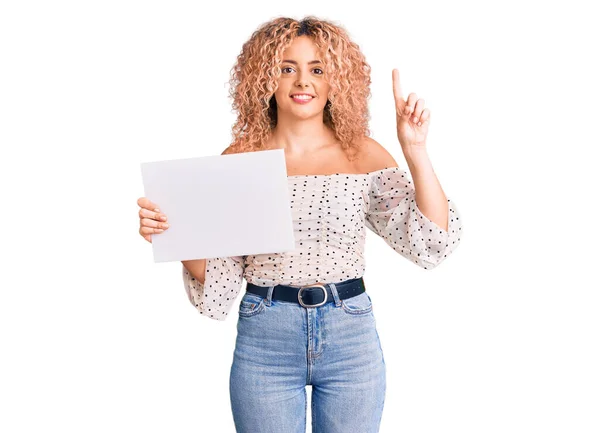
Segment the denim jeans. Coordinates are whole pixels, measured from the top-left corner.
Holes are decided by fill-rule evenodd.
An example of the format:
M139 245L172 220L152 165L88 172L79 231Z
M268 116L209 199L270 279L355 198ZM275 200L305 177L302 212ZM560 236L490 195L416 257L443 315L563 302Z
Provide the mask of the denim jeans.
M386 386L386 369L370 296L365 292L348 299L340 300L334 283L329 283L334 298L320 307L304 307L296 303L272 300L273 286L265 298L246 292L239 304L236 342L230 376L230 400L237 433L305 433L307 408L306 385L312 385L312 433L378 432L383 410Z

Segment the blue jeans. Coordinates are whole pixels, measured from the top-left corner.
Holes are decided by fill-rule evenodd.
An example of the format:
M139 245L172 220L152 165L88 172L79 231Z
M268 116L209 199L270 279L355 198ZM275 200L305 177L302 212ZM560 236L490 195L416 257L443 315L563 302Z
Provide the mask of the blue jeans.
M340 300L334 283L329 283L334 298L322 306L305 308L296 303L272 300L273 286L265 297L245 292L239 306L236 342L230 376L230 400L237 433L305 433L307 406L306 385L312 385L312 433L378 432L383 410L386 386L386 369L370 296L365 292L348 299Z

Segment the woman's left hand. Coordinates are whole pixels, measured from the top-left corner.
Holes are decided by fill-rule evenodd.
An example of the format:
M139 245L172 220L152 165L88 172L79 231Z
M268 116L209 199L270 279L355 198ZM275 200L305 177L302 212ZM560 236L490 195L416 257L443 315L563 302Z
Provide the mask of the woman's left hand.
M392 72L393 84L393 90L396 108L397 132L398 138L403 150L420 149L424 149L426 144L426 140L430 118L430 110L424 107L424 99L417 99L416 93L410 93L407 100L404 99L400 85L399 76L399 71L394 68Z

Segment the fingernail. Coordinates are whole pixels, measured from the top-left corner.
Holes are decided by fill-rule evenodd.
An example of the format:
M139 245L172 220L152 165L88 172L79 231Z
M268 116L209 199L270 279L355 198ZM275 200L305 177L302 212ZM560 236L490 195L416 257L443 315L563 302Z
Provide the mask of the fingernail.
M160 212L160 209L157 208L153 210L156 212Z
M161 220L166 221L167 220L166 216L161 216Z
M417 117L413 117L413 120L416 124L418 120L418 118Z

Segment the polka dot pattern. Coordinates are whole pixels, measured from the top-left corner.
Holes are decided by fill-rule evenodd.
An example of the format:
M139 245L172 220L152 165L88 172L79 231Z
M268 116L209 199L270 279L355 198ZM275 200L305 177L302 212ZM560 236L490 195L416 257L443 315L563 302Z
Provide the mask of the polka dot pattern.
M423 215L416 204L414 187L406 171L397 166L363 174L297 175L288 177L289 188L296 248L290 252L208 259L204 285L199 283L182 265L184 284L190 301L200 313L216 320L225 320L242 288L243 279L259 286L268 286L280 284L299 286L323 282L339 282L363 276L365 269L364 247L367 228L381 237L398 253L424 269L432 269L450 255L460 242L462 222L454 203L448 199L449 223L447 232Z
M462 231L462 221L455 205L452 200L448 199L448 232L424 215L416 204L414 186L407 172L398 168L378 172L373 176L369 193L370 199L369 210L366 217L366 226L385 240L387 244L404 257L425 269L431 269L438 265L450 255L459 244Z

